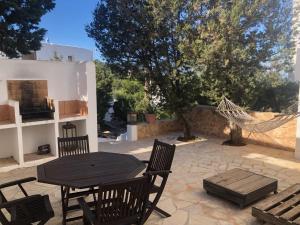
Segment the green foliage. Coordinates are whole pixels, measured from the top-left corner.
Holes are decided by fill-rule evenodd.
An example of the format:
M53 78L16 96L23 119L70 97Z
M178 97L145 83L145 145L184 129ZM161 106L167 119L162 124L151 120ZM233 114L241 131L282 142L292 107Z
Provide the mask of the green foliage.
M113 82L113 96L116 101L114 104L114 110L115 116L119 118L124 121L128 120L127 119L127 113L131 112L142 113L144 112L148 104L148 102L145 98L145 94L144 87L139 81L126 79L115 79Z
M98 122L103 125L103 121L104 117L110 106L110 102L112 101L112 88L113 78L114 76L109 68L103 63L99 61L95 61L96 69L96 79L97 85L96 83L97 93L97 108Z
M255 104L254 100L259 98L257 89L264 74L272 73L273 68L280 76L290 72L294 48L291 36L292 14L292 0L235 0L231 1L217 0L170 0L166 1L156 0L101 0L95 9L92 23L86 28L88 35L96 40L96 45L112 69L117 71L124 77L133 77L145 83L147 94L158 101L160 107L169 112L174 112L183 122L185 126L185 137L190 136L190 128L184 116L197 101L215 104L225 95L239 105L263 108ZM282 88L287 87L284 83Z
M256 95L250 106L251 110L264 111L283 112L289 107L297 102L299 89L299 83L289 81L288 79L283 78L277 73L268 73L259 77L259 81L257 82L256 91Z
M40 42L41 42L47 30L38 27L41 17L54 8L55 5L54 0L0 0L0 52L4 53L11 58L18 57L22 54L27 54L34 50L39 50L41 46Z
M86 29L90 37L95 39L96 45L111 67L124 76L132 76L146 83L148 95L160 100L159 105L170 111L175 112L184 121L185 127L185 136L190 136L190 129L183 115L187 111L195 104L198 93L199 83L198 76L193 69L185 60L179 49L183 33L183 29L184 22L182 19L191 1L175 1L143 0L139 1L131 0L102 0L97 6L94 12L93 22Z
M156 108L156 109L155 113L158 120L162 120L173 119L175 118L174 113L170 112L167 111L161 108Z
M201 76L201 96L200 101L207 101L215 104L220 101L221 97L224 95L232 100L236 103L243 106L249 106L253 105L253 100L258 98L257 93L257 87L260 77L273 71L283 75L291 72L292 68L294 48L294 44L292 41L292 0L275 0L271 1L251 0L243 0L225 1L221 0L213 1L193 1L193 5L187 14L188 21L193 21L189 24L185 25L186 36L181 44L181 49L184 54ZM201 25L195 27L195 22Z

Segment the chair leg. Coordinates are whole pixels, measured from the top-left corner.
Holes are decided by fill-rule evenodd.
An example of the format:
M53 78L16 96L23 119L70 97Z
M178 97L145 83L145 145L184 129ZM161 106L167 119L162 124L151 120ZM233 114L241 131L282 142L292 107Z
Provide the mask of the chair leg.
M66 225L66 221L67 213L68 202L69 188L67 187L66 186L64 191L64 187L61 187L61 196L62 210L62 214L63 218L62 223L64 225Z
M89 189L93 192L92 193L94 202L98 201L97 200L95 192L93 187Z
M156 206L155 205L154 210L166 217L171 217L171 215L165 211L161 209Z
M88 220L88 218L87 220L85 216L83 216L83 224L86 225L91 225Z
M160 198L162 194L162 191L158 193L157 192L155 197L153 201L154 202L148 202L149 205L147 210L145 214L145 218L144 222L145 221L149 218L151 214L154 210L166 217L170 217L171 215L161 209L157 207L157 203L158 203Z

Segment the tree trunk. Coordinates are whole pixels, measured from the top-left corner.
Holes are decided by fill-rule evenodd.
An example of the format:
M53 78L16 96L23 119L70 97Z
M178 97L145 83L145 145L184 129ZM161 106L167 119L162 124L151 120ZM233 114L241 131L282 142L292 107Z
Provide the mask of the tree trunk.
M244 145L244 143L242 135L242 129L235 124L231 122L230 123L230 139L229 143L232 145L239 146Z
M184 113L177 113L179 112L176 113L178 117L183 123L184 129L183 134L184 132L184 136L183 137L179 137L178 140L183 141L187 141L196 139L195 138L191 133L191 128L187 120L183 114Z

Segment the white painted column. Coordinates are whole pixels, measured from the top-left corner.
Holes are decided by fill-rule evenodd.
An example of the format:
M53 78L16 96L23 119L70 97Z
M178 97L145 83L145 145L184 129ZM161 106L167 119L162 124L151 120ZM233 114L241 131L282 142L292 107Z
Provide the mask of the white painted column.
M137 141L138 139L138 135L137 131L138 133L137 125L127 125L127 141Z
M86 65L87 88L88 106L88 116L86 122L86 131L89 136L90 152L94 152L98 151L98 144L97 123L97 109L96 88L96 75L95 64L92 62L87 62Z
M14 157L21 166L24 164L23 144L23 137L21 123L22 121L20 116L19 107L19 102L11 100L9 100L9 105L13 106L14 108L15 118L15 122L17 126L17 135L16 140L18 143L18 152L16 152L14 153Z
M54 108L55 106L54 119L55 123L54 124L55 128L54 126L54 133L55 131L54 136L55 140L54 141L55 145L54 143L54 149L51 150L55 157L58 157L59 153L58 155L58 142L57 140L59 136L59 105L58 100L54 100Z

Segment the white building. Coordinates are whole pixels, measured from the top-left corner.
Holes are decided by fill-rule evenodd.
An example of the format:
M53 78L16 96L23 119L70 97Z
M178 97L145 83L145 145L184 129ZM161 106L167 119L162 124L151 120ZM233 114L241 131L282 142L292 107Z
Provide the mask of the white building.
M96 81L95 66L93 62L67 62L49 61L0 59L0 171L3 171L20 167L36 165L59 156L58 155L57 137L63 136L62 126L68 122L76 125L78 135L89 135L90 151L98 151L97 126L96 87ZM34 114L37 107L45 111L45 105L50 106L51 112L44 117L33 115L28 119L28 111L22 112L25 106L25 99L27 104L27 109L33 109ZM51 154L40 156L36 154L38 146L49 144L51 148Z
M25 55L21 58L23 59L38 60L47 60L62 61L79 62L88 61L92 61L93 59L93 52L90 50L78 47L63 45L48 43L42 43L42 45L41 49L29 55Z

